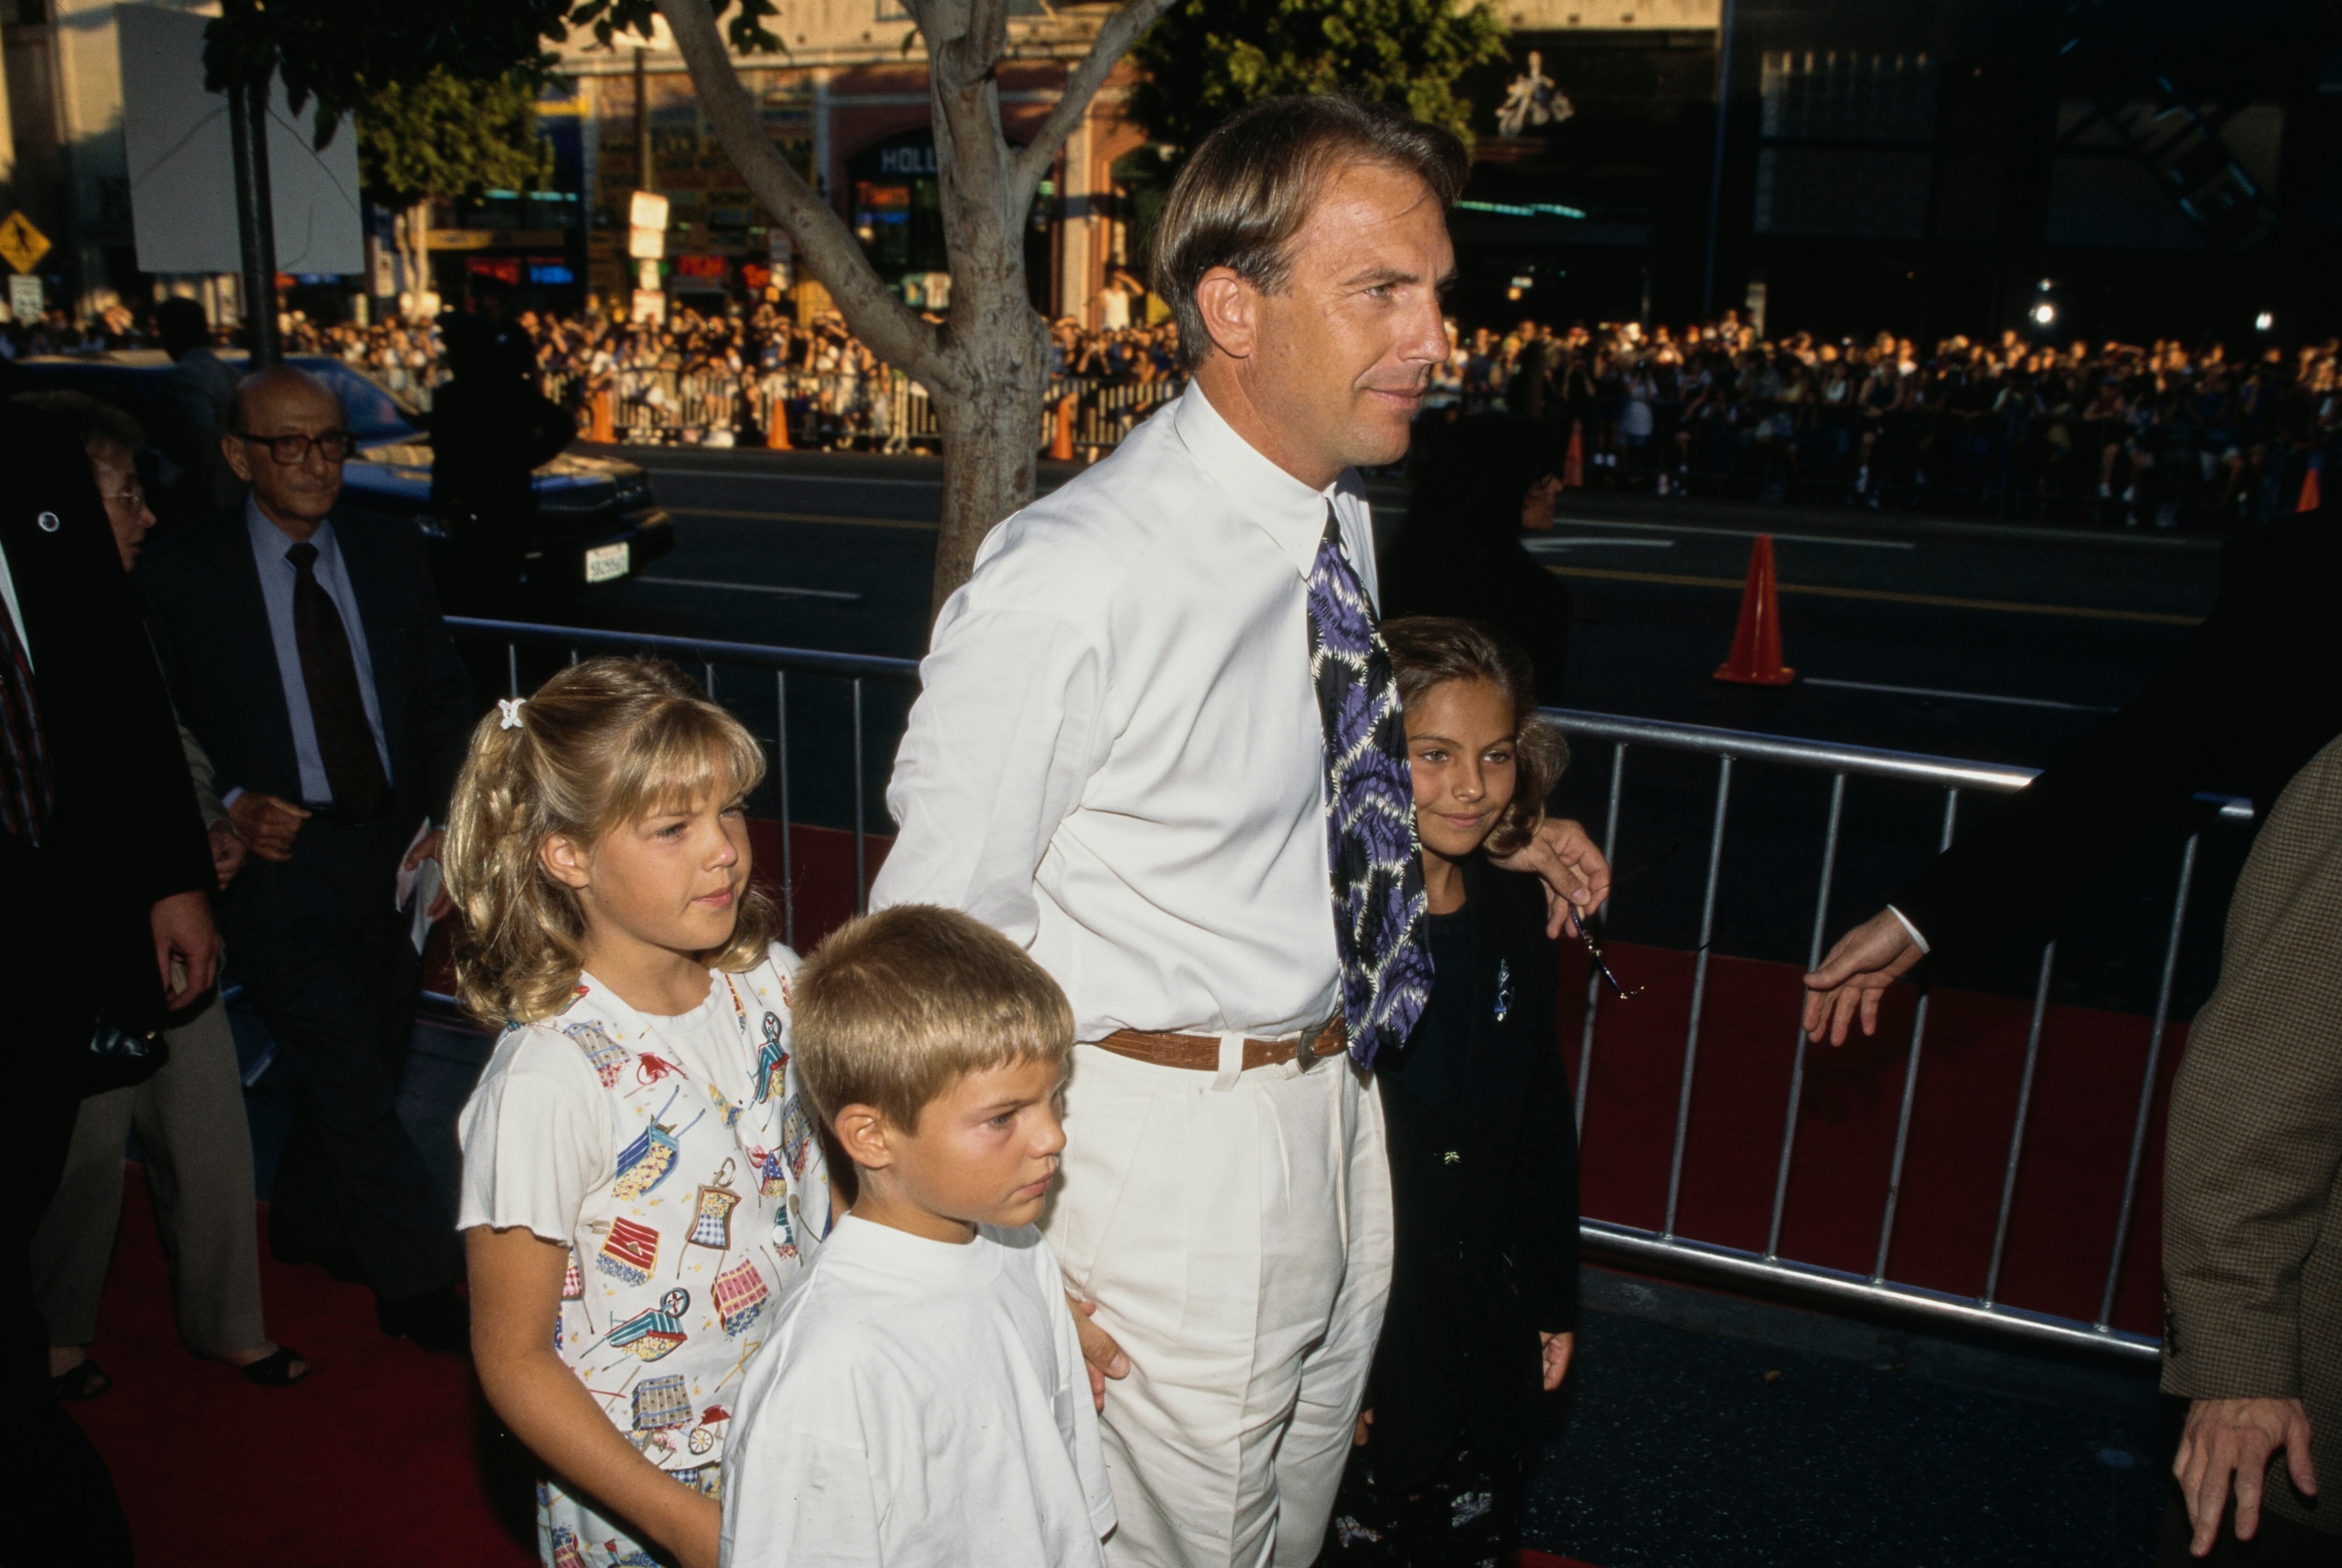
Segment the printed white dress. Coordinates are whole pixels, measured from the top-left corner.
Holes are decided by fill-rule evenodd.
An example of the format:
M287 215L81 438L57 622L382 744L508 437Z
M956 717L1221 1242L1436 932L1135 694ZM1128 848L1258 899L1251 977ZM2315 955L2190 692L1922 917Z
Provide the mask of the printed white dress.
M690 1014L671 1017L640 1014L586 974L568 1007L554 1019L505 1031L462 1116L464 1173L458 1226L521 1227L572 1249L555 1331L555 1346L622 1433L676 1481L718 1497L732 1403L786 1286L797 1276L830 1224L829 1183L812 1119L790 1060L790 981L797 955L776 943L765 963L742 974L713 974L708 999ZM538 1487L540 1557L553 1568L649 1568L654 1560L617 1525L550 1483Z

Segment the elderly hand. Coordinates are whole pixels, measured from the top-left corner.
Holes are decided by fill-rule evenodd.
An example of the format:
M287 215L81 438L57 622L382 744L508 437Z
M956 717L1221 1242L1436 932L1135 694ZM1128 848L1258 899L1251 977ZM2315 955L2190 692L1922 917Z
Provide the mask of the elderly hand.
M312 814L308 810L281 798L246 789L226 806L238 836L262 859L279 864L290 861L293 843L303 823Z
M1548 914L1547 937L1557 940L1566 928L1566 913L1574 911L1581 922L1597 911L1608 894L1611 881L1610 865L1581 824L1569 819L1547 818L1530 843L1511 855L1493 863L1503 870L1537 874L1545 884Z
M1803 977L1809 993L1805 1004L1803 1026L1810 1040L1819 1044L1827 1031L1831 1045L1843 1045L1857 1013L1864 1035L1875 1034L1881 997L1887 987L1916 965L1924 954L1897 914L1885 909L1847 933L1831 948L1819 969Z
M208 896L201 891L190 891L171 895L155 903L150 910L150 925L160 982L168 1009L176 1012L210 988L215 976L221 944L211 914ZM175 960L184 970L184 984L174 989L173 970Z
M2293 1485L2307 1496L2316 1496L2317 1483L2310 1450L2312 1433L2306 1408L2298 1398L2196 1399L2190 1405L2173 1471L2183 1493L2192 1525L2191 1555L2208 1555L2226 1510L2233 1479L2236 1505L2234 1532L2237 1541L2250 1541L2257 1531L2267 1463L2276 1449L2285 1448Z
M230 824L222 823L213 825L208 831L209 850L219 890L224 892L242 868L247 854L246 846Z

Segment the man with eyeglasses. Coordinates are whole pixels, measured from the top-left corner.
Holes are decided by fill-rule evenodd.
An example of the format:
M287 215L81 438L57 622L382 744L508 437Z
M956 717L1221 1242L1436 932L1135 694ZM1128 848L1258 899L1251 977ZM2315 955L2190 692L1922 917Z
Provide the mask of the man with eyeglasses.
M296 1113L272 1196L271 1245L280 1260L318 1263L375 1288L385 1329L437 1351L461 1352L467 1340L453 1219L396 1114L395 1099L418 992L418 957L394 894L400 873L435 854L446 802L474 716L468 683L442 619L418 533L408 524L338 506L350 436L335 394L302 372L280 365L247 377L239 388L223 455L251 492L245 503L151 544L140 569L155 638L183 719L214 762L222 799L253 857L218 906L237 979L268 1025L295 1088Z

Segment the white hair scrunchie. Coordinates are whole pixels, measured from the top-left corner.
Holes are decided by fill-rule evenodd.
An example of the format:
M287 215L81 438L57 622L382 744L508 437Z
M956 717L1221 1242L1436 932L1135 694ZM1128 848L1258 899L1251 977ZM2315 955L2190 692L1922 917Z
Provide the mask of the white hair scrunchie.
M526 698L505 698L496 700L500 714L499 726L501 730L522 729L521 712Z

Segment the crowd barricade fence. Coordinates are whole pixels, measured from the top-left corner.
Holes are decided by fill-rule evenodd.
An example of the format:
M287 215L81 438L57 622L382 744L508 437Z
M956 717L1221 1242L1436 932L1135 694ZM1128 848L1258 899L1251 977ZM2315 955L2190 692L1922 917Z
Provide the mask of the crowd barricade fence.
M1736 770L1762 765L1795 769L1827 784L1827 823L1817 867L1807 967L1818 964L1828 932L1849 781L1891 780L1940 793L1940 844L1950 844L1966 796L2013 793L2035 776L2026 768L1564 709L1546 710L1586 758L1596 746L1608 752L1607 800L1599 832L1615 864L1622 817L1634 810L1630 760L1656 753L1713 766L1697 944L1689 958L1689 1007L1675 1077L1663 1217L1654 1226L1585 1213L1579 1231L1587 1252L1631 1266L1776 1292L1841 1310L1889 1312L1939 1326L2147 1360L2157 1353L2155 1337L2115 1323L2117 1296L2135 1240L2153 1252L2153 1237L2134 1238L2150 1139L2161 1136L2158 1085L2168 1086L2172 989L2182 933L2197 887L2201 832L2187 837L2169 896L2154 1007L2136 1081L2105 1084L2104 1105L2120 1111L2119 1170L2095 1174L2120 1199L2090 1255L2105 1264L2092 1278L2095 1313L2061 1313L2003 1298L2013 1204L2027 1148L2053 1159L2065 1141L2060 1127L2039 1125L2034 1090L2049 1015L2056 942L2042 948L2014 1101L1997 1114L2006 1138L1977 1166L1993 1178L1979 1200L1993 1205L1990 1253L1972 1292L1955 1292L1897 1281L1891 1271L1928 1025L1928 994L1919 994L1893 1106L1893 1145L1875 1192L1859 1198L1880 1213L1869 1267L1850 1269L1797 1257L1783 1239L1810 1051L1793 1006L1776 1021L1740 1019L1787 1055L1787 1096L1768 1164L1769 1220L1762 1247L1727 1245L1684 1233L1682 1202L1686 1156L1696 1153L1692 1109L1702 1064L1702 1032L1716 1034L1719 1019L1706 1015L1712 964L1741 962L1712 953ZM768 783L781 824L779 894L786 940L811 945L838 919L865 908L873 857L892 842L871 833L866 808L872 756L891 757L896 734L872 733L865 721L870 687L916 692L918 664L913 660L635 633L450 617L449 625L481 670L483 653L500 654L505 686L524 696L539 672L598 653L656 654L696 672L711 695L738 711L749 704L769 753ZM842 687L851 767L850 855L839 854L835 869L852 877L846 895L806 883L792 847L809 829L800 822L789 693L792 681ZM1583 1017L1562 1044L1575 1067L1575 1113L1581 1138L1588 1137L1588 1088L1600 1070L1598 1025L1616 1009L1588 969ZM1776 1113L1751 1103L1734 1107L1743 1137L1756 1136ZM2215 827L2252 822L2247 802L2213 800ZM823 916L801 915L800 901L818 894ZM1597 940L1609 927L1608 909L1594 922Z

